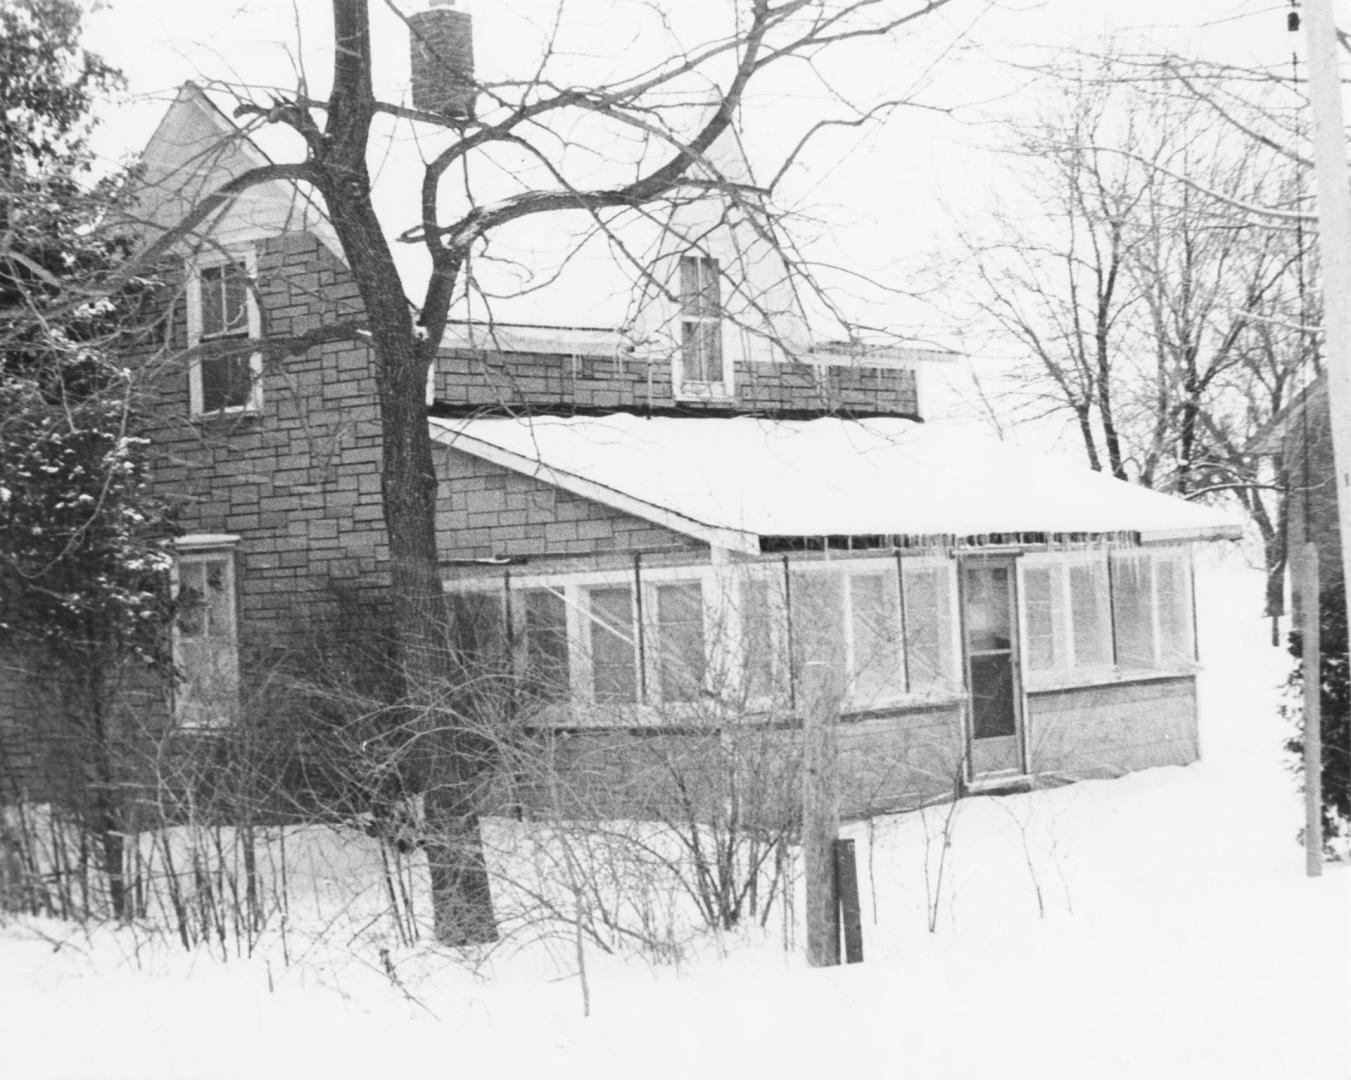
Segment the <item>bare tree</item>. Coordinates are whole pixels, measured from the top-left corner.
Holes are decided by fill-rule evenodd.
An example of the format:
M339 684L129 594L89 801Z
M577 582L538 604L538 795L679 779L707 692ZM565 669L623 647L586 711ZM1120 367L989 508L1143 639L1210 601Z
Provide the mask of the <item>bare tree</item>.
M1253 450L1253 439L1288 404L1293 380L1314 349L1307 325L1306 285L1310 271L1299 210L1300 166L1272 136L1266 141L1244 134L1236 101L1224 101L1232 123L1216 125L1197 119L1196 92L1185 77L1155 66L1146 81L1141 68L1104 60L1070 78L1040 121L1019 129L1016 151L1023 164L1020 209L999 213L986 239L975 235L968 241L980 285L974 301L989 327L1014 345L1020 360L1010 397L1042 414L1069 413L1091 467L1152 487L1199 499L1220 495L1235 499L1254 520L1265 541L1267 568L1279 612L1279 578L1284 566L1282 475ZM1245 126L1256 131L1260 114Z

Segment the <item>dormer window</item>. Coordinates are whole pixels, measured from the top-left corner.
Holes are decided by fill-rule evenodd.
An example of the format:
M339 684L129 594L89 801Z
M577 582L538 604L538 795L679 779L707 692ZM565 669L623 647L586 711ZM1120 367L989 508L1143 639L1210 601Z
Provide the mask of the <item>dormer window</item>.
M187 297L189 345L197 351L189 369L189 387L193 415L257 411L261 406L260 382L262 354L248 351L246 343L261 336L261 319L253 284L257 264L251 252L198 264L189 276Z
M681 381L686 390L692 386L721 387L724 381L721 286L718 260L703 256L682 256L680 262Z

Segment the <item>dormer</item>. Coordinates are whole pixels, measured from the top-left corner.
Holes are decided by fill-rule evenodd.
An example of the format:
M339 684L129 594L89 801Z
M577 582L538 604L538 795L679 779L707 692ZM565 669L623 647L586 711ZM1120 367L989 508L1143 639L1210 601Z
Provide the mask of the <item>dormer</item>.
M736 397L738 375L748 364L784 362L801 358L807 349L805 320L785 261L764 210L765 191L756 185L736 132L729 128L694 169L690 182L660 224L660 234L651 252L650 270L637 291L628 330L638 354L669 366L673 392L677 401L730 401Z

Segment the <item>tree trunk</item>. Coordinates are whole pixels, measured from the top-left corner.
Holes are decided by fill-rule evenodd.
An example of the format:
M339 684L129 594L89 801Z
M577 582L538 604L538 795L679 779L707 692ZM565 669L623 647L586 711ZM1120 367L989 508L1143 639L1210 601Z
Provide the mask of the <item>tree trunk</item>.
M458 946L491 942L498 937L492 902L491 890L479 818L472 805L458 801L450 789L442 784L426 795L428 838L425 845L434 904L433 918L435 937L443 944Z
M366 0L333 0L336 55L325 148L318 161L324 198L364 304L370 334L381 427L383 509L389 545L391 610L402 686L404 732L409 752L401 763L406 791L424 795L428 831L424 839L431 871L437 939L453 945L496 940L496 929L476 806L477 779L491 761L492 732L474 728L473 718L457 707L456 674L449 649L450 632L441 586L435 528L437 485L425 400L426 377L445 315L433 319L425 340L420 340L382 227L371 202L366 156L375 101L371 85L371 49Z

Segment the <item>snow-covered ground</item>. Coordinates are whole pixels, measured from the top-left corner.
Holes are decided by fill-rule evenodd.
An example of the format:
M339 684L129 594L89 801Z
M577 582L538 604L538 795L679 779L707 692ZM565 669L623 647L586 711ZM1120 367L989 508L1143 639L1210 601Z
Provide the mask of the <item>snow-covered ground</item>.
M941 889L934 886L945 809L854 827L864 904L865 964L813 971L784 947L781 920L761 934L702 942L674 966L586 951L588 1018L573 946L558 942L501 948L472 966L425 946L390 949L391 978L374 940L354 930L291 938L286 963L275 943L227 963L142 929L91 933L50 921L21 920L0 927L0 1078L24 1078L431 1077L613 1077L865 1075L931 1077L1346 1079L1351 1071L1351 871L1340 865L1309 881L1295 836L1303 817L1294 784L1284 769L1275 689L1288 665L1259 616L1261 578L1232 553L1207 559L1198 578L1204 658L1201 764L1018 796L965 800L955 810Z

